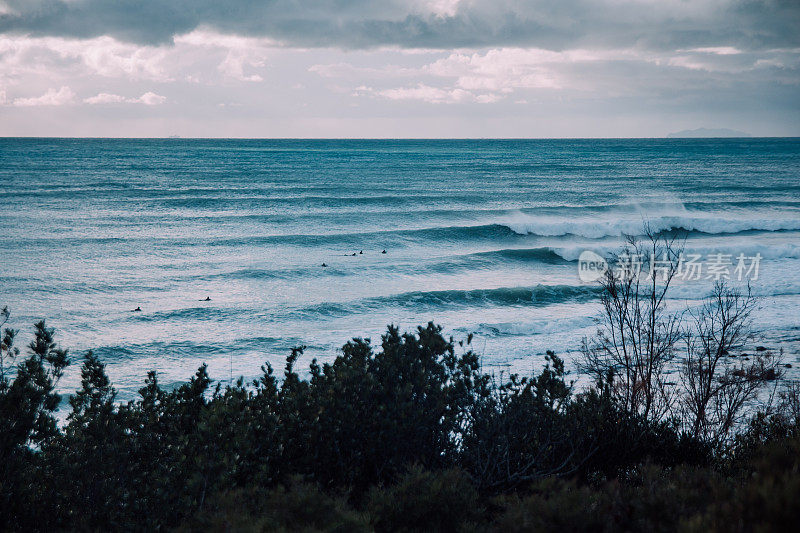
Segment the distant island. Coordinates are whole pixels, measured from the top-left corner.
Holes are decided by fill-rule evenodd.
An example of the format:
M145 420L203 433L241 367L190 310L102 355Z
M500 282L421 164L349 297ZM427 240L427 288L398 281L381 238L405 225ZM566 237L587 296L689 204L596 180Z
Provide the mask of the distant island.
M748 133L740 131L722 128L715 129L703 128L698 128L691 130L684 130L667 134L667 138L708 138L731 137L752 137L752 135Z

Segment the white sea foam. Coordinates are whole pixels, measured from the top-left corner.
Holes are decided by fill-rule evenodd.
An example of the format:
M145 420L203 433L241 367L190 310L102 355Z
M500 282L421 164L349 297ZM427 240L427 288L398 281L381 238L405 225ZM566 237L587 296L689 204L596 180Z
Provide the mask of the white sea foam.
M595 239L625 235L639 235L647 224L652 231L682 230L712 234L735 233L754 230L763 231L800 230L800 218L778 217L771 217L766 213L729 212L724 214L720 213L705 213L685 211L681 213L663 214L633 215L629 213L621 213L617 216L612 213L605 214L601 217L585 218L570 218L551 216L537 216L517 211L499 223L520 235L559 236L572 235Z

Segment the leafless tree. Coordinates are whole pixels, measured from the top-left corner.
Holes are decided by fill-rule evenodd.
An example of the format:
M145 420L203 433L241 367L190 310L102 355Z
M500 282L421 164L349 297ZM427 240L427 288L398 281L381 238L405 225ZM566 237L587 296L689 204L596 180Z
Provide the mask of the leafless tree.
M666 302L673 280L679 274L681 246L645 226L644 239L627 238L625 247L616 257L617 268L607 270L601 281L601 312L596 335L582 342L582 370L598 379L609 382L617 404L625 413L643 418L648 423L678 417L690 434L713 445L721 444L731 436L747 411L747 405L755 399L768 383L781 377L780 356L765 349L747 358L732 359L730 352L752 339L751 318L757 302L749 287L744 293L719 281L697 311L668 310ZM680 377L676 380L668 378L676 368Z
M660 236L645 225L644 241L628 236L626 245L616 257L616 268L609 268L601 280L601 314L596 335L582 342L582 370L600 379L613 379L613 392L626 413L642 416L647 420L659 420L668 414L674 401L671 387L667 384L665 370L676 354L676 348L682 334L680 326L681 314L666 310L666 296L678 269L680 249L675 244L675 240ZM644 276L644 268L648 268L648 275Z
M746 293L729 287L724 282L718 282L710 295L698 311L692 313L684 335L685 343L685 357L680 369L682 387L681 396L682 417L691 434L713 444L720 444L730 435L740 421L747 403L755 399L765 384L780 377L779 357L770 351L764 351L738 363L729 355L733 349L742 347L751 337L751 315L757 304L748 286Z
M779 416L782 417L787 424L796 427L800 427L800 381L788 381L779 395L779 399L776 411Z

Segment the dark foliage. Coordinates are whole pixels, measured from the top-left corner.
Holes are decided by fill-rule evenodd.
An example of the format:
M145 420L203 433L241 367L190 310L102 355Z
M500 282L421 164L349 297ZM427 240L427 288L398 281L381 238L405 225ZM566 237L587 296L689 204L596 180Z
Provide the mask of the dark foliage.
M610 377L575 395L561 360L552 352L539 375L501 379L481 372L478 357L466 346L444 338L433 323L405 335L390 326L378 350L363 338L348 342L333 363L312 362L307 380L294 369L303 347L291 351L281 380L268 365L254 383L215 387L204 366L187 382L169 392L160 386L155 373L148 374L137 400L121 405L100 360L90 352L83 357L80 389L69 398L65 423L59 428L53 415L61 402L54 389L68 362L66 352L55 345L52 332L43 322L35 325L34 338L21 362L11 368L7 363L20 354L13 348L15 331L3 334L0 385L0 516L4 530L153 530L336 531L617 530L723 529L731 515L744 531L759 523L777 527L792 520L799 489L796 397L783 414L761 415L720 454L707 443L680 433L680 422L654 422L618 406Z
M483 511L480 506L478 492L466 473L457 469L449 469L436 472L426 471L416 467L400 479L396 484L386 488L372 489L367 506L370 515L373 519L372 524L376 531L419 531L442 532L474 528L483 518Z

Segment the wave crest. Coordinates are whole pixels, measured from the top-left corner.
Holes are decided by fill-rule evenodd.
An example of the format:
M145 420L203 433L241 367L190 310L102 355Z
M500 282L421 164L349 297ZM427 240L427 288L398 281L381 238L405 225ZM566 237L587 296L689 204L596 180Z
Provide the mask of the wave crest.
M552 217L536 217L521 213L500 224L520 235L533 235L554 237L572 235L593 239L626 235L641 235L646 224L653 232L679 231L696 232L710 234L730 234L751 231L783 231L800 230L800 219L784 218L742 218L729 216L696 216L688 214L633 218L629 216L624 217L589 219L568 219Z

